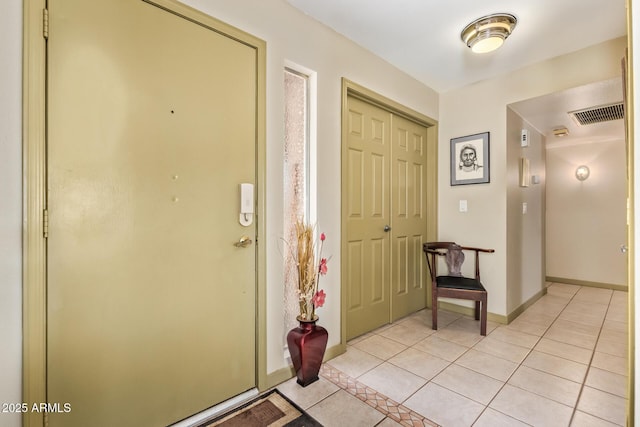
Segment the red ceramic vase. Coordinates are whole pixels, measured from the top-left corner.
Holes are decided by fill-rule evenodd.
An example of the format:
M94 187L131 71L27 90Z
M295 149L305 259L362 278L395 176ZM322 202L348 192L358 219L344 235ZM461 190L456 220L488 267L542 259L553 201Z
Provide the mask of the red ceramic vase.
M328 333L325 328L316 324L318 317L316 316L314 320L305 321L298 318L300 325L289 332L287 336L288 347L293 365L297 376L297 383L304 387L318 380L318 376L328 340Z

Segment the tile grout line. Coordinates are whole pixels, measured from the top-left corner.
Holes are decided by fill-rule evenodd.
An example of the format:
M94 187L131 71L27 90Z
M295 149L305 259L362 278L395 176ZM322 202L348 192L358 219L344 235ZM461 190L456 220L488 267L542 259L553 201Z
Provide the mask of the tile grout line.
M451 361L434 354L433 354L414 347L421 341L412 345L408 345L406 349L412 349L446 361L448 364L429 379L426 379L426 383L417 390L406 397L404 401L408 400L416 394L421 389L425 386L430 383L434 384L460 396L469 399L468 397L463 395L456 391L443 386L432 380L453 365L458 360L466 354L478 343L482 341L485 337L483 337L472 346L468 346L457 342L438 337L437 332L445 329L459 320L465 317L461 315L455 319L440 328L435 330L435 332L428 335L425 339L433 337L456 344L463 347L466 347L465 351ZM388 359L382 362L387 362L411 374L418 375L400 366L394 364ZM474 370L461 365L456 365L467 369ZM491 332L487 333L490 335L493 330L498 328L494 328ZM389 337L392 341L394 339ZM480 374L485 375L484 374L477 372Z
M460 316L439 328L425 338L434 337L446 341L448 341L466 348L464 352L451 361L444 359L439 356L424 351L414 347L421 341L407 347L421 352L446 361L448 364L429 379L425 381L427 382L417 390L410 394L404 401L408 400L416 394L421 389L430 383L434 384L460 396L469 399L455 390L451 390L433 381L440 374L456 363L454 362L459 359L469 352L474 346L469 347L454 341L450 341L446 339L437 336L438 331L445 329L459 320L464 318L466 316ZM414 373L398 366L398 368L402 369L414 375ZM481 341L485 338L483 337L478 341L474 345Z
M554 317L553 322L548 326L546 328L542 335L538 337L538 339L534 345L534 346L530 348L527 354L523 359L518 365L518 366L507 379L502 386L487 405L486 405L484 410L480 414L476 420L477 421L482 415L501 391L502 391L509 381L520 367L527 366L522 364L526 359L533 351L556 321L559 319L562 312L566 309L582 287L574 293L561 310ZM581 389L576 400L576 402L572 409L572 414L569 420L569 425L570 425L577 407L577 404L583 387L586 380L586 376L590 367L591 360L587 366L587 372L581 384ZM527 392L549 399L549 397L540 395L527 390L521 389ZM508 414L505 414L500 411L498 411L504 415L515 419L514 417ZM595 353L595 348L592 352L591 359L593 358L593 354ZM551 400L558 403L563 404L562 402L558 402L552 399ZM527 423L521 420L517 421L527 424ZM513 387L521 388L516 386L510 385ZM545 373L550 374L544 371L539 371ZM490 408L492 409L497 411L495 408ZM532 369L539 370L534 368L530 368ZM606 313L605 316L606 319Z
M469 399L468 397L458 392L459 391L452 390L433 381L437 376L448 368L455 364L455 362L461 358L471 350L480 342L481 342L487 337L482 337L482 338L471 346L464 345L456 342L452 341L451 342L459 345L467 349L453 360L451 361L443 359L448 363L447 366L442 369L430 379L427 380L425 384L432 383L464 398ZM411 345L407 345L399 342L390 337L387 337L376 332L377 331L372 331L371 334L377 335L399 343L406 346L408 348L414 348L416 344ZM458 320L465 317L464 316L460 316L446 325L441 328L439 328L436 332L449 326L456 322ZM474 422L485 412L488 406L480 402L475 402L485 407L484 408ZM487 336L490 336L493 331L497 330L501 326L498 326L490 331ZM407 397L405 401L409 399L419 391L417 390ZM471 370L481 375L486 375L486 374L474 370L470 368L466 368ZM393 366L393 363L389 362L390 358L382 361L382 363L391 363ZM412 373L401 367L397 367L404 370L407 372ZM434 333L425 338L437 335ZM438 338L446 341L450 341L449 340L442 338ZM506 414L503 415L516 419ZM538 343L541 337L538 337L538 341L535 342ZM533 349L529 349L528 355ZM461 365L456 365L464 368L466 367ZM474 350L476 351L484 353L480 350ZM417 349L415 350L419 351L424 352L424 351ZM433 355L432 356L440 358L439 356ZM504 387L505 381L503 385L500 390ZM498 357L494 355L490 354L491 356ZM376 368L372 368L371 370L367 371L368 372ZM427 355L431 353L425 352ZM531 335L526 333L525 333L527 335ZM522 365L520 363L518 366ZM469 400L476 401L471 399ZM507 343L509 342L503 341ZM525 332L520 332L523 333ZM501 341L503 340L498 340ZM365 350L360 350L363 351ZM490 353L485 353L488 354Z
M338 378L332 378L321 373L326 378L360 400L366 403L387 417L406 426L411 426L416 425L402 420L399 416L389 411L389 405L393 408L402 408L414 414L419 418L423 419L423 423L416 424L423 425L434 426L433 422L424 416L409 409L400 403L396 402L354 378L347 375L332 366L327 366L337 373ZM495 398L503 389L518 369L522 367L525 360L535 349L535 348L559 319L563 312L565 312L573 301L579 301L575 299L582 286L578 291L570 295L566 303L562 304L562 308L553 317L553 321L546 327L541 335L533 334L526 335L537 336L537 340L528 350L522 361L519 362L514 370L504 382L496 394L484 407L474 422L477 422L480 417L484 414ZM591 356L587 365L587 369L583 378L580 383L580 390L576 398L576 401L572 408L571 415L568 423L572 422L577 411L577 406L583 390L586 385L586 379L590 371L595 353L595 345L591 352ZM397 339L391 336L386 336L381 333L387 330L388 328L380 332L372 331L371 334L395 342L404 346L405 350L415 348L415 344L408 344ZM596 346L601 336L606 320L607 313L611 310L611 304L613 300L613 293L612 293L607 304L607 309L600 323L597 337L596 338ZM466 350L453 361L447 361L447 366L438 372L441 372L454 364L457 360L476 346L482 339L471 346L466 348ZM405 371L407 370L388 361L394 356L384 359L380 359L382 363L389 363ZM431 383L437 384L433 380L438 374L436 374L424 384ZM344 384L340 382L340 374L347 380ZM490 332L487 336L491 336L493 332L501 326L499 326ZM512 416L507 414L502 414L510 418L517 419ZM454 390L449 390L452 392L464 396ZM430 333L425 339L435 335ZM532 393L547 398L550 398L537 393ZM349 389L349 384L356 388ZM571 407L561 402L557 402L568 407ZM459 319L455 319L446 326L454 322ZM405 322L402 321L397 324L401 325ZM546 338L553 341L558 341L551 338ZM515 332L526 333L521 331L516 330ZM421 352L425 352L423 350L415 349ZM427 421L430 424L422 424ZM367 394L371 399L367 399ZM410 395L404 402L411 397ZM366 350L360 350L368 353ZM546 354L553 354L549 353L542 352Z
M592 366L593 360L595 356L597 345L601 336L605 321L611 305L611 302L613 298L614 292L612 291L609 301L607 305L607 309L603 317L598 333L596 340L587 369L578 394L575 405L572 412L569 425L570 425L573 420L578 409L578 405L582 396L584 388L586 387L586 382L590 371ZM609 422L613 423L613 421L607 420L593 414L586 413L596 418Z
M562 312L573 298L574 294L561 311L555 316L553 321L546 328L541 336L539 336L537 340L533 346L529 350L517 367L505 381L501 387L487 404L482 412L478 416L474 422L474 423L478 421L480 417L484 414L491 404L500 393L504 389L508 382L513 376L518 369L524 366L523 363L529 355L533 352L535 348L540 342L544 336L559 317ZM494 408L490 408L493 410L499 412L507 417L515 419L520 422L529 425L529 423L518 419L512 416L513 415L506 414ZM512 385L511 385L513 387L517 387Z
M493 398L492 398L490 402L486 404L479 402L464 395L455 390L452 390L433 381L438 375L453 365L459 366L463 368L468 369L481 375L484 375L493 378L483 373L475 370L471 368L465 367L461 365L457 365L455 362L460 359L471 350L483 353L488 354L494 357L501 358L493 354L484 352L481 350L475 349L475 346L491 335L494 331L500 328L500 325L488 332L487 337L483 337L471 346L464 345L451 340L451 342L466 347L466 350L452 361L446 360L448 363L448 365L427 381L425 385L429 383L432 383L462 397L469 399L485 407L474 421L475 424L478 420L487 409ZM523 365L521 361L518 366L510 376L503 383L496 395L503 389L507 382L519 367ZM525 357L529 355L537 343L541 340L542 336L538 336L536 342L533 347L528 349L527 355ZM441 329L444 329L448 326L456 322L459 319L456 319L445 326ZM519 346L519 345L507 342L496 338L499 341L512 345ZM513 416L504 413L502 414L512 419L516 420ZM521 333L535 337L535 335L530 334L520 331L515 332ZM417 391L408 396L405 401L412 397ZM544 334L551 326L552 322L545 330ZM555 316L554 321L557 319L560 313ZM517 420L518 421L528 425L527 423L520 420ZM409 348L414 348L415 344L408 347ZM433 336L436 334L432 334L428 336ZM449 341L443 338L439 338L444 340ZM415 350L422 351L417 349ZM434 355L432 356L439 357ZM494 408L490 408L494 410Z
M609 311L611 303L613 297L613 293L612 293L607 304L607 310L604 315L600 325L598 333L594 347L591 351L591 356L588 363L585 364L587 368L584 377L580 383L580 390L576 398L576 401L572 408L571 407L572 411L568 426L571 424L577 411L578 403L582 394L583 389L586 385L586 380L591 367L592 362L595 355L596 347L604 326L604 322L606 321L606 315ZM538 341L536 344L540 342L540 341L553 325L560 317L574 299L580 290L585 287L580 287L580 289L569 298L568 302L564 306L562 310L556 315L554 321L550 325L545 331L543 335L539 337ZM609 422L611 421L603 419L599 417L592 414L588 414L602 420ZM548 399L550 397L540 395L537 393L532 393ZM562 404L562 402L558 402L554 399L550 399L556 402ZM534 349L533 347L528 354L530 354ZM545 338L550 340L557 341L550 338ZM550 374L544 371L540 371L548 374ZM539 370L535 368L531 368L531 369ZM565 360L571 360L570 358ZM521 362L520 366L523 366ZM573 321L568 320L572 323ZM604 392L610 394L612 393ZM581 323L577 322L573 322L576 323ZM504 388L504 386L500 389ZM567 406L569 405L563 404Z
M438 383L433 381L437 376L448 368L457 363L454 363L461 358L471 350L473 350L484 353L480 350L474 349L475 346L489 336L496 330L500 328L500 325L488 332L487 337L483 337L478 341L471 346L464 345L454 341L450 341L452 342L461 346L466 347L466 350L452 361L446 360L448 362L447 366L442 369L424 384L432 383L464 398L468 399L470 398L462 394L455 390L452 390L444 386L439 385ZM478 402L472 399L469 399L485 407L480 413L474 422L476 422L480 416L484 413L489 406L490 402L485 405L484 403ZM456 322L458 320L465 317L461 316L441 328L439 328L436 332L449 326ZM376 331L372 331L371 334L377 335L391 340L395 342L399 342L390 337L386 337L377 333ZM504 388L504 386L508 380L515 372L516 368L506 381L504 381L502 386L496 395ZM419 391L417 390L407 397L405 401L409 399ZM481 375L487 375L481 372L476 371L471 368L466 368L477 373ZM520 331L515 331L521 333L534 337L536 336ZM527 357L533 350L533 348L528 348ZM538 335L536 343L534 346L539 342L542 337ZM382 363L391 363L388 359L384 359ZM407 348L414 348L416 344L407 346ZM553 322L545 329L545 333L551 326ZM515 419L515 418L507 414L503 414L510 418ZM558 318L560 312L555 316L554 321ZM510 344L508 341L498 340L509 344ZM490 355L496 357L500 357L489 353L486 353ZM427 338L436 335L434 334L430 334ZM522 364L522 361L518 365L519 368ZM447 341L449 340L442 338L438 338ZM405 368L399 367L401 369L406 370ZM425 352L421 350L415 349L422 352ZM367 371L368 372L376 368L372 368L371 370ZM407 344L401 343L399 343L405 345ZM431 354L428 351L427 354ZM463 367L462 365L456 365ZM511 345L516 345L515 343ZM521 422L521 420L517 420ZM438 356L432 355L438 357ZM411 371L406 371L409 372Z
M614 292L612 292L607 304L607 309L603 316L599 326L593 325L598 327L598 331L593 349L587 349L591 351L591 355L589 361L586 363L576 362L586 365L586 370L583 379L579 382L573 381L581 386L576 398L576 402L572 407L572 413L569 422L569 426L573 422L575 415L578 410L578 404L583 391L585 387L590 387L585 384L592 367L592 363L595 356L596 349L602 333L604 329L604 325L607 319L607 315L611 309L611 305L613 300ZM575 298L583 287L582 285L579 290L573 294L562 310L556 315L554 320L537 342L543 338L554 341L561 342L551 338L545 338L545 335L566 309L570 306L571 302L581 300L575 300ZM587 413L587 414L605 422L614 423L612 421L593 414ZM566 320L567 322L576 323L582 325L590 326L591 325L571 320ZM595 388L598 390L613 396L620 397L615 394ZM569 406L552 398L555 402ZM560 356L556 356L566 360L573 361L572 359L566 359ZM544 371L539 371L551 375L558 376ZM538 395L549 399L549 397L534 393ZM554 354L542 352L546 354ZM533 351L534 347L530 350ZM537 370L536 368L530 368Z

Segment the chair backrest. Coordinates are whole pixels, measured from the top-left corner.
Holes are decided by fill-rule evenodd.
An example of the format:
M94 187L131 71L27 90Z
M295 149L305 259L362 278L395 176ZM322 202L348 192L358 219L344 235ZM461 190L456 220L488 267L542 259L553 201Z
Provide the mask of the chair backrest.
M428 242L423 245L423 249L425 253L429 270L433 281L437 275L437 265L438 261L437 256L445 258L445 264L447 265L448 275L460 277L462 276L461 269L465 256L462 250L462 247L454 242Z
M451 276L462 277L461 268L465 258L463 251L461 246L453 243L446 249L445 256L445 262L447 266L448 270L448 275Z
M448 269L448 275L462 277L461 266L465 259L464 250L475 251L475 278L480 281L479 252L493 253L494 249L486 249L471 247L467 247L459 245L454 242L428 242L423 244L423 250L425 253L429 270L433 282L437 275L437 261L436 256L443 256Z

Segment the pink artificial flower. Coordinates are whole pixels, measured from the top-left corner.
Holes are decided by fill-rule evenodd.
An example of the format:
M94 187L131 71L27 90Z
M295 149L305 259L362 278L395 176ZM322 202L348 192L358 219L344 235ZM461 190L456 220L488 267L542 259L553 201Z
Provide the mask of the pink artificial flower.
M314 307L319 308L323 306L326 298L326 294L323 290L319 290L314 296L312 300Z
M327 266L327 260L326 258L322 258L319 265L319 273L322 275L326 275L328 269Z
M326 237L324 233L321 233L320 238L321 241L323 241L327 238Z

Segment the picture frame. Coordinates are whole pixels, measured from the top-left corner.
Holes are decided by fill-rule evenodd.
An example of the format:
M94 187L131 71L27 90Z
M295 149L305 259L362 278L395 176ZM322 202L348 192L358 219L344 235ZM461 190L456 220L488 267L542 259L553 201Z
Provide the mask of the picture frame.
M490 161L489 150L490 136L489 132L485 132L466 136L454 138L450 140L450 159L451 165L450 172L451 186L486 183L490 183Z

